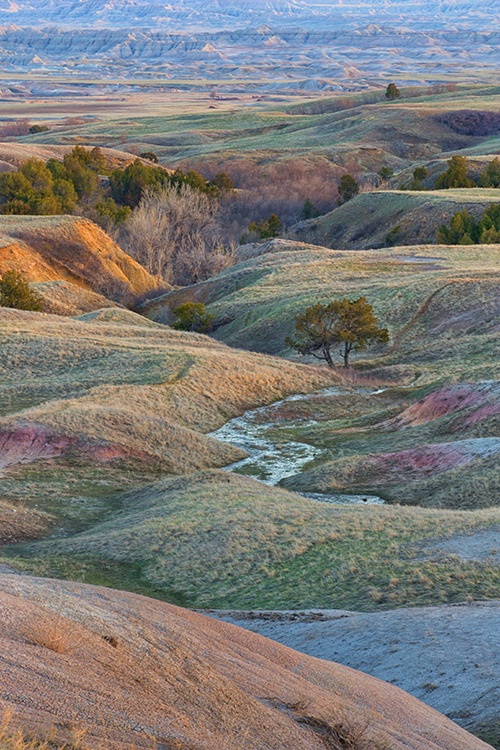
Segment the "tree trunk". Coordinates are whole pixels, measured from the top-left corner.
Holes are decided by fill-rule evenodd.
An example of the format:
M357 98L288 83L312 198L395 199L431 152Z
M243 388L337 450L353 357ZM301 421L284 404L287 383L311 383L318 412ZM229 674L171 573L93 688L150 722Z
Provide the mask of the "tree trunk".
M341 353L344 360L344 368L349 368L349 356L351 349L348 345L347 342L344 347L344 349Z
M329 367L333 369L334 367L334 363L331 356L330 351L328 347L324 346L323 351L324 357Z

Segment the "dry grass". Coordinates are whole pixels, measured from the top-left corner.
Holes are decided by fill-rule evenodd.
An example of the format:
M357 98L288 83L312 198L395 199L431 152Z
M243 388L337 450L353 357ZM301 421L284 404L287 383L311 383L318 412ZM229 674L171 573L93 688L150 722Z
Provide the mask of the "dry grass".
M14 268L22 273L29 282L41 282L57 280L67 281L110 298L125 301L132 297L143 294L158 287L158 281L149 274L135 261L123 252L107 234L91 221L73 216L16 216L2 215L0 219L0 234L2 247L0 247L0 272Z
M356 250L383 247L393 244L401 245L435 244L437 230L443 224L448 224L454 214L464 209L479 219L489 204L498 200L498 191L491 189L453 189L451 190L425 191L383 190L361 194L326 215L291 228L288 234L290 238L337 249ZM393 233L393 241L387 241L387 236ZM442 172L447 166L444 162Z
M274 250L241 263L208 281L166 296L145 306L146 314L154 320L168 321L171 307L189 299L204 302L215 316L216 336L227 343L270 353L288 354L284 342L286 335L292 335L295 314L313 303L346 296L367 296L382 324L389 327L392 349L384 351L380 364L406 368L408 374L417 372L429 382L448 374L475 379L494 377L497 362L494 355L496 315L495 300L498 295L499 271L497 246L448 247L423 245L372 251L336 251L318 247L278 241ZM453 347L450 343L448 328L453 332Z
M0 718L0 750L89 750L85 740L86 730L74 727L71 731L72 739L68 742L58 741L55 727L45 731L31 732L17 726L15 710L11 707L5 707ZM101 750L105 750L104 746Z
M466 512L391 506L340 506L318 503L240 475L211 471L156 483L138 491L121 496L121 511L85 532L65 539L58 538L26 547L11 561L39 574L61 576L127 588L131 578L141 582L144 592L174 599L189 606L224 608L260 608L279 609L316 607L370 610L391 606L464 600L469 593L476 599L497 597L500 584L498 567L489 563L466 562L452 558L423 562L420 550L424 540L445 538L454 534L471 534L500 522L498 510Z
M54 519L49 515L40 511L27 507L21 503L15 504L0 500L0 544L6 544L38 538L46 533L52 526Z
M79 641L72 628L70 623L62 617L56 614L44 613L38 617L22 624L19 633L30 644L44 648L59 654L66 654L74 652L79 647Z

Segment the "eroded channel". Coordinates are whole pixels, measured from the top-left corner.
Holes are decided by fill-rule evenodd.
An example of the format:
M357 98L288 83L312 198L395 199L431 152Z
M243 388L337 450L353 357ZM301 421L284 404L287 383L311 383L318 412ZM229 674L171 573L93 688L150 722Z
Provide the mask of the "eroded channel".
M277 485L282 479L300 473L307 464L322 454L321 449L307 443L291 441L273 442L268 433L276 423L272 418L273 411L277 411L285 404L295 401L307 401L319 396L323 397L339 395L345 391L335 386L312 394L299 394L290 396L273 404L246 411L242 416L232 419L209 436L244 449L248 453L248 457L224 468L226 470L244 474L271 485ZM317 501L335 503L383 504L383 500L377 496L365 494L359 495L345 493L335 494L327 494L299 492L304 496ZM291 427L303 425L303 421L287 421L286 426ZM308 419L308 424L315 424L314 420Z

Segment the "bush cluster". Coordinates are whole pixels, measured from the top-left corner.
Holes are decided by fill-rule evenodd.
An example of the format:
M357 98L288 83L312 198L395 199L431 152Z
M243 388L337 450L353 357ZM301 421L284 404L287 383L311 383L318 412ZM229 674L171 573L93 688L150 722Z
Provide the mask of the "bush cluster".
M450 222L449 227L442 225L437 232L437 242L445 244L456 245L487 244L495 244L500 243L500 203L496 204L490 204L479 221L465 209L454 214Z
M20 214L51 215L93 211L97 218L108 219L115 223L122 223L130 214L130 210L138 205L145 190L152 187L157 188L186 185L198 191L217 196L232 189L232 183L229 177L223 173L217 175L211 182L193 169L185 173L179 170L173 173L153 164L152 154L147 154L152 164L144 164L139 158L124 168L114 168L98 147L88 149L76 145L61 161L53 158L45 162L35 158L28 159L15 173L0 174L0 211L4 214Z

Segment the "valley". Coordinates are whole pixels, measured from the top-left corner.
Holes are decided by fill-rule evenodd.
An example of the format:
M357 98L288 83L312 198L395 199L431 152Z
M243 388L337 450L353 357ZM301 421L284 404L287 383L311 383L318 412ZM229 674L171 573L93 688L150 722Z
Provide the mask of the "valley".
M0 747L4 750L287 750L291 748L371 750L479 750L499 746L497 661L494 649L499 594L500 406L498 339L500 324L500 91L496 78L497 20L469 3L338 3L186 0L170 5L135 0L102 2L0 3L0 359ZM364 299L384 335L354 339L348 368L343 366L343 338L333 338L330 367L322 346L300 346L299 316L333 301ZM389 79L402 88L393 102L385 94ZM357 189L342 193L345 176Z

